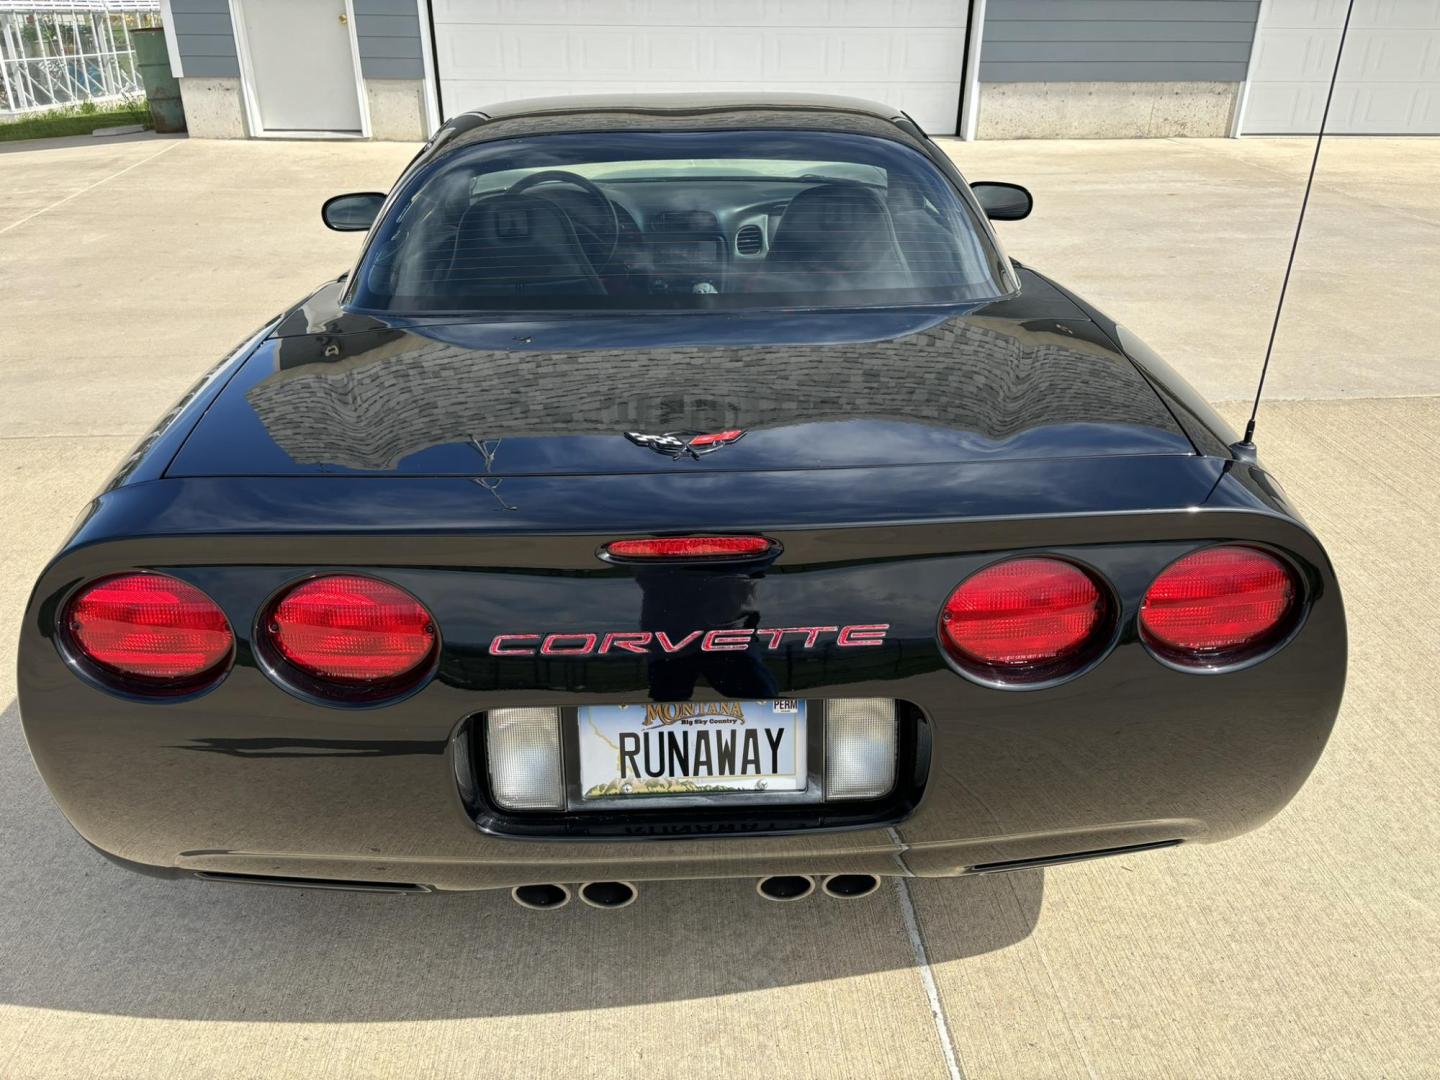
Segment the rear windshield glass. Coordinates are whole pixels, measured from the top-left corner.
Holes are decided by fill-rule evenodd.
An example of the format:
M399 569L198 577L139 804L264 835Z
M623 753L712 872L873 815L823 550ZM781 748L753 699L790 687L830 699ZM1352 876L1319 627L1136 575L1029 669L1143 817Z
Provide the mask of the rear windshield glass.
M376 231L365 253L349 300L359 308L396 314L549 309L691 309L771 307L839 307L976 301L1001 295L996 253L971 211L933 164L909 148L881 138L820 132L729 131L721 132L560 134L485 143L446 156L411 179Z

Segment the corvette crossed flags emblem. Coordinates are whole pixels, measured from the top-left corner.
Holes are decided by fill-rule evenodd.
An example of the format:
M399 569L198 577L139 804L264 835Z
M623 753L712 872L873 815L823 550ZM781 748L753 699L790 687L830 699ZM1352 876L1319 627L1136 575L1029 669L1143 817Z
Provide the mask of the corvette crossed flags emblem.
M739 440L746 432L742 429L733 429L724 431L707 433L686 431L675 431L658 434L649 434L637 432L625 432L626 438L636 444L676 460L686 456L697 461L701 456L715 452Z

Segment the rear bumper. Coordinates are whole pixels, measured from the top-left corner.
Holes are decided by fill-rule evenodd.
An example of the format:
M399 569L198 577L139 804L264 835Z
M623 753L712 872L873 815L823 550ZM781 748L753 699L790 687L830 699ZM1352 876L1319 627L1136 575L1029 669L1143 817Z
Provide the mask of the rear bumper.
M1157 822L1102 830L1079 830L1061 837L1036 838L1035 855L988 863L956 864L975 857L980 847L960 842L915 851L880 835L871 842L855 840L830 852L762 850L743 841L713 839L706 845L736 845L735 850L698 853L673 850L648 859L634 849L608 857L596 848L586 857L552 861L530 857L515 863L459 863L421 858L384 860L248 853L199 854L182 859L180 865L159 867L124 859L96 846L96 851L112 863L142 875L170 879L192 878L218 882L408 893L504 889L550 881L565 883L618 880L632 882L785 875L871 874L877 877L952 877L1023 870L1168 848L1186 842L1172 837L1188 823ZM944 855L937 863L926 855ZM1142 839L1152 835L1167 839Z
M996 864L1160 843L1218 841L1257 827L1282 809L1310 773L1330 733L1344 688L1346 641L1342 600L1327 558L1314 537L1286 514L1230 511L946 523L916 534L888 528L783 532L787 561L750 582L743 601L774 627L873 620L893 627L882 648L766 655L776 695L812 699L884 696L909 702L923 714L931 744L923 791L906 816L863 828L791 830L757 816L737 828L694 823L650 826L625 839L515 838L486 832L464 790L457 754L469 720L485 708L647 701L644 658L496 659L483 644L502 631L635 627L643 608L634 577L594 560L595 536L553 537L519 551L513 540L427 539L421 568L415 546L391 538L258 540L243 536L125 539L72 546L40 578L22 630L19 683L23 721L34 758L63 812L90 843L117 858L163 873L220 873L401 884L448 890L500 888L536 881L629 880L849 872L945 876ZM255 663L248 638L261 599L300 573L325 568L318 551L343 552L346 566L372 567L426 602L446 636L438 676L412 697L374 709L329 707L286 693ZM1095 667L1066 683L1032 692L995 690L959 677L941 658L934 638L938 608L948 590L998 550L1046 550L1089 562L1113 585L1122 607L1115 646ZM77 678L53 643L55 610L76 582L139 565L186 576L224 607L239 638L234 670L209 694L162 704L119 697ZM1158 569L1195 546L1237 538L1283 549L1309 581L1309 613L1289 643L1259 663L1217 676L1179 672L1152 658L1133 632L1138 599ZM485 561L501 553L545 557L544 569ZM703 681L694 700L720 700Z
M87 841L121 859L164 870L415 884L443 890L498 888L535 881L630 880L849 872L937 876L967 873L977 866L1168 841L1211 842L1255 828L1281 809L1305 780L1325 743L1339 702L1343 653L1327 610L1317 609L1290 645L1258 666L1221 677L1187 675L1162 667L1136 644L1123 644L1095 670L1055 690L1006 694L971 685L942 668L903 680L806 688L805 695L901 694L924 709L933 737L928 777L918 806L908 818L881 827L775 835L759 820L747 835L709 836L705 824L648 829L645 836L622 840L515 839L482 832L457 783L456 746L475 697L447 686L398 706L353 714L315 707L275 693L257 668L237 668L228 679L236 693L163 708L113 698L59 668L28 680L22 708L32 752L60 806ZM544 691L498 694L498 699L539 701Z

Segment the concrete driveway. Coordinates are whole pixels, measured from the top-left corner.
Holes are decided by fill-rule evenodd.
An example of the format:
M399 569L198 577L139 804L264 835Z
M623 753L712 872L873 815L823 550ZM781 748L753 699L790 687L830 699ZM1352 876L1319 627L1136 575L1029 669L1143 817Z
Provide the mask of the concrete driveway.
M0 1077L513 1075L1078 1077L1435 1076L1440 1033L1440 728L1440 602L1436 558L1440 370L1428 324L1440 283L1440 141L1346 140L1328 147L1260 429L1261 452L1331 547L1345 588L1353 638L1351 687L1332 745L1298 800L1267 828L1232 843L972 881L910 881L857 903L763 904L747 882L655 884L626 911L525 913L501 896L388 897L150 881L110 867L73 836L36 777L19 732L10 664L0 674ZM11 656L27 588L95 486L155 417L231 344L354 256L357 240L322 229L317 206L331 192L388 187L411 146L144 139L10 147L0 154L0 491L8 520L0 556L0 657ZM1302 141L958 143L952 149L972 178L1020 180L1037 192L1035 217L1003 228L1011 253L1055 274L1137 330L1217 401L1238 402L1253 386L1308 157Z

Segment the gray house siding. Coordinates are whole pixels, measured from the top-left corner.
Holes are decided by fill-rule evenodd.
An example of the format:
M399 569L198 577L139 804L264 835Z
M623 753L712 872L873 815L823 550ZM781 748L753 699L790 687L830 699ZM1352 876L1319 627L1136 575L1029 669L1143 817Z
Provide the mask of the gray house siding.
M981 83L1134 82L1242 82L1245 78L1260 0L988 0L979 72Z
M171 11L176 41L185 77L239 77L240 71L228 0L171 0Z
M419 19L415 0L354 0L357 41L363 77L378 79L420 79L424 77ZM170 8L185 77L239 77L240 71L228 0L172 0Z
M1261 0L988 0L980 39L979 88L969 119L980 138L1043 138L1216 136L1230 133L1249 62ZM422 15L417 0L351 0L369 134L376 138L418 139L428 133L434 90L427 87ZM169 0L167 7L183 68L182 89L192 134L242 138L250 133L229 0Z
M424 79L420 25L416 0L354 0L356 34L362 74L366 79Z

